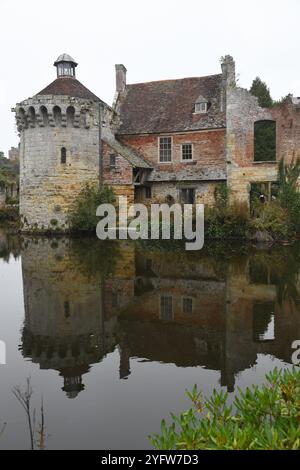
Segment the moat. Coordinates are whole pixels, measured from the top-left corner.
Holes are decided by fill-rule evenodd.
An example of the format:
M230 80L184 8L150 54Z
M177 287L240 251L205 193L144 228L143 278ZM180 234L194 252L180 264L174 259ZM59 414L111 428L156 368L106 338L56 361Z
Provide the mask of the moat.
M126 449L151 448L148 438L149 434L159 431L161 419L189 407L184 390L197 384L207 397L214 388L227 390L232 396L237 389L264 382L265 373L275 368L292 367L293 343L300 338L300 245L268 248L210 245L200 252L190 252L158 246L143 246L130 242L100 242L95 239L42 238L8 235L0 229L0 339L6 343L6 365L0 365L0 430L7 423L0 437L0 449L29 449L30 443L25 412L11 391L16 386L24 387L29 376L33 388L32 407L37 409L37 425L42 396L45 416L45 448L50 449Z

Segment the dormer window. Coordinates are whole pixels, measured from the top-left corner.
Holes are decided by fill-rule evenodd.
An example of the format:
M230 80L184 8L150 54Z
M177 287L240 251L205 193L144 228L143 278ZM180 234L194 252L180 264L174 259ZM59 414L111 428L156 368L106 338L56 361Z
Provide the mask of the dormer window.
M208 102L204 97L200 95L196 101L195 104L194 113L197 114L203 114L207 113L208 107Z

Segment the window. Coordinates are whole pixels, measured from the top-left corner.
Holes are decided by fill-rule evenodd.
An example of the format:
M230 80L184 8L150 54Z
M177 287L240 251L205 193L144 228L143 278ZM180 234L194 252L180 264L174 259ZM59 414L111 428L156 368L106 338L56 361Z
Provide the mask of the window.
M181 189L181 202L184 204L195 204L195 189L193 188L183 188L185 189Z
M205 102L197 102L195 105L195 113L203 113L203 114L207 112L207 103Z
M253 340L256 342L272 341L275 340L275 304L272 302L263 302L261 303L254 303L253 308Z
M116 155L114 154L110 154L110 162L109 164L111 169L115 168L116 166Z
M65 301L64 304L64 314L65 318L69 318L70 316L70 305L69 301Z
M183 144L182 147L182 160L185 161L191 161L193 157L192 153L193 148L192 144Z
M185 314L191 315L193 312L193 298L189 297L183 297L182 302L182 313Z
M254 161L258 162L269 161L267 162L276 161L276 121L270 121L266 120L264 121L259 121L255 122L254 127Z
M173 300L172 296L161 296L160 301L160 318L165 321L172 321L173 319Z
M146 186L145 189L145 196L147 199L151 199L152 197L152 190L151 186Z
M61 148L61 164L66 164L66 148L62 147L64 148Z
M161 137L159 140L159 158L160 162L171 162L172 158L172 141L171 137Z

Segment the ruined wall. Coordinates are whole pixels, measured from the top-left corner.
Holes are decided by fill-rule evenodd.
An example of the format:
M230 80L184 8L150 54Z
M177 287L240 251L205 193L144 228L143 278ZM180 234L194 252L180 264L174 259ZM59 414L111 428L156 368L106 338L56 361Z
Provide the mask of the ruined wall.
M17 124L20 135L20 211L24 230L55 228L67 228L68 213L84 183L88 182L98 184L99 178L99 140L98 117L98 105L91 101L63 96L37 96L21 103L16 109ZM66 148L66 163L61 163L61 148ZM75 111L68 114L70 108Z
M300 156L300 106L291 102L283 105L268 109L261 108L258 104L258 100L246 90L231 85L227 90L227 168L228 184L230 188L231 199L249 203L249 195L251 187L251 183L276 181L278 173L278 163L283 157L288 163L293 158ZM276 161L272 162L254 162L254 126L256 121L267 120L276 121Z

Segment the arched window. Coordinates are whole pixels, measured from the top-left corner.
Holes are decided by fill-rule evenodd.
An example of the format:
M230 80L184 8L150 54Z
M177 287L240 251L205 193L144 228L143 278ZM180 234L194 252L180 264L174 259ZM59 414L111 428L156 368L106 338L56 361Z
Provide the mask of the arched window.
M40 109L40 114L42 118L43 125L46 126L48 125L48 112L46 107L45 106L41 106Z
M63 147L61 149L61 164L66 164L66 158L67 160L66 153L66 149L67 148Z
M73 106L69 106L66 111L67 119L67 125L69 126L73 126L74 122L75 114L75 108Z
M34 107L30 106L32 107L29 107L28 112L28 116L29 124L33 127L35 126L36 120L36 116Z
M266 162L276 161L276 121L265 120L255 122L254 127L254 161L259 162L267 161Z
M57 126L61 126L62 117L61 112L61 108L58 106L54 106L53 111L53 115L55 122L55 123Z

